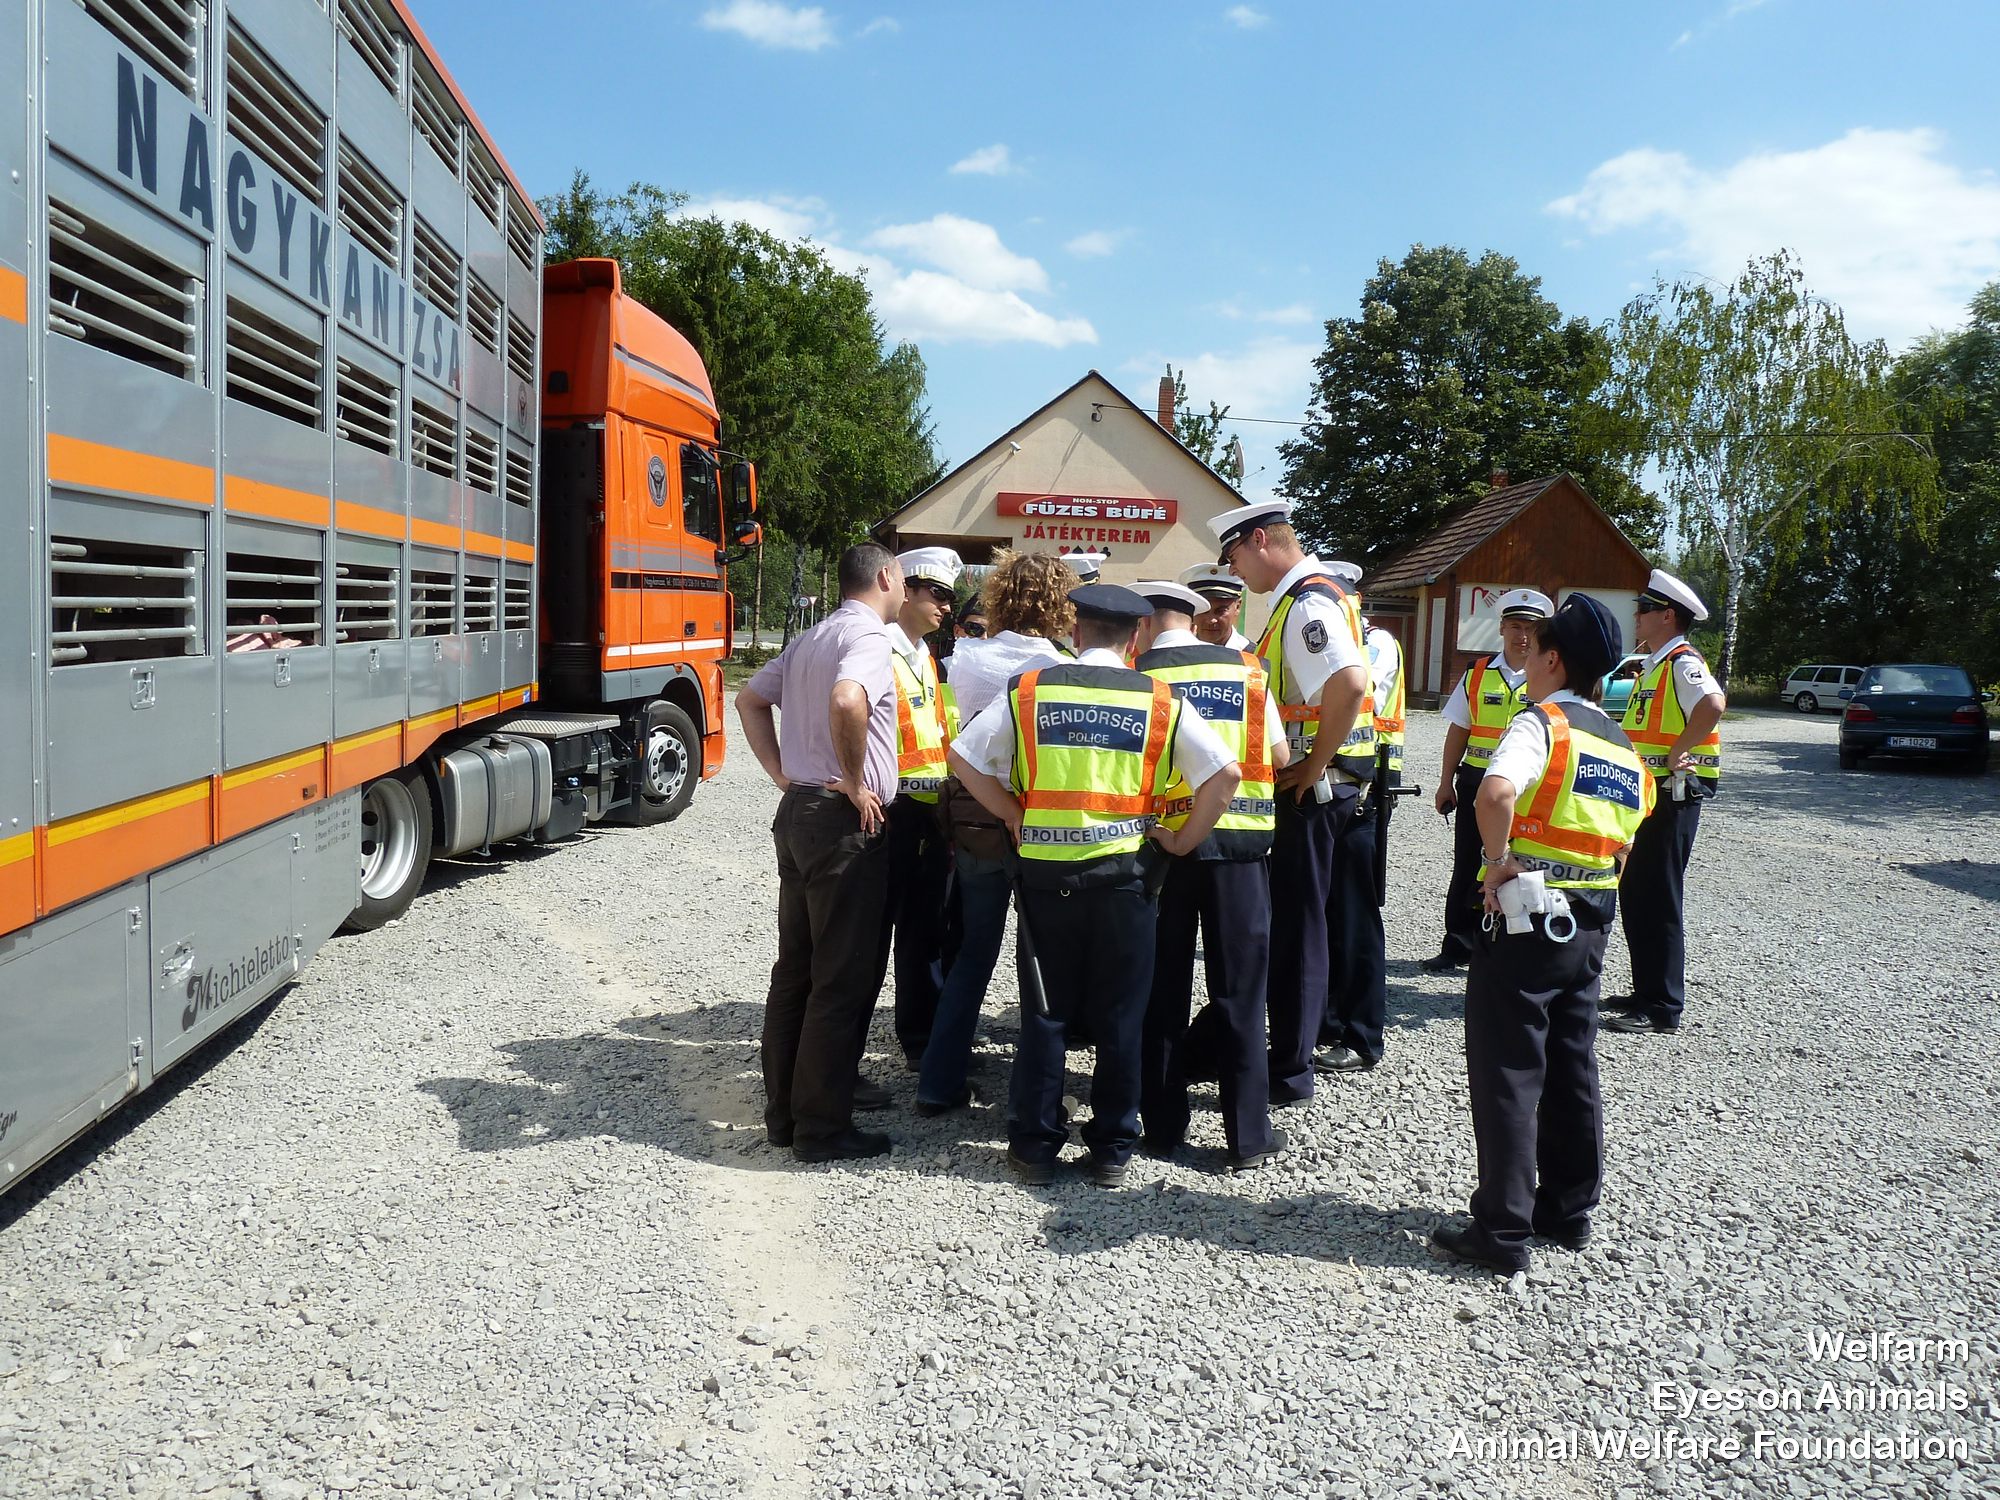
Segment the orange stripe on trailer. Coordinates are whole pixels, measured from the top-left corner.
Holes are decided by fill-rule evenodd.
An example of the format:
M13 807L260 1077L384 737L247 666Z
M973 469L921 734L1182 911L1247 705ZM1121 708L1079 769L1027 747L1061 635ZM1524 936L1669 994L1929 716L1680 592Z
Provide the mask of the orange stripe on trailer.
M0 318L19 323L27 322L27 280L21 273L5 266L0 266Z
M396 769L401 763L403 724L396 722L379 729L341 738L330 747L330 767L327 790L329 795L357 786Z
M464 724L496 714L501 706L500 695L496 694L462 704L460 710L460 723Z
M35 881L37 872L36 852L37 846L36 832L32 830L0 840L0 935L24 927L34 920L36 913Z
M224 500L227 511L254 515L265 518L322 528L328 526L331 504L326 496L231 474L224 474Z
M468 530L463 534L466 550L488 556L501 557L511 560L533 562L535 555L535 548L532 544L517 540L505 539L485 533Z
M443 734L456 726L458 721L458 708L454 706L403 722L402 759L406 764L414 760Z
M323 798L325 785L325 747L317 746L229 772L221 776L217 810L217 840L226 840Z
M405 537L407 529L406 518L399 512L394 512L356 502L340 500L334 504L335 524L339 530L359 532L401 540Z
M122 494L142 495L205 507L213 505L215 472L211 468L50 432L46 441L49 479L55 483Z
M460 527L413 517L409 521L410 540L448 550L458 550L464 535Z
M53 910L189 855L211 844L212 779L206 779L58 821L42 832L43 910Z

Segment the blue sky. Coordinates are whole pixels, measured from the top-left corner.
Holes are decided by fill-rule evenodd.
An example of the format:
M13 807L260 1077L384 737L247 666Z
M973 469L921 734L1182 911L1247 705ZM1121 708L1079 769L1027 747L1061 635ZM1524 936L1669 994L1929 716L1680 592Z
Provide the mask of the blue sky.
M1166 361L1186 367L1191 398L1264 419L1302 416L1324 318L1351 314L1376 261L1423 241L1512 254L1567 312L1604 320L1657 273L1727 276L1752 255L1789 244L1857 331L1895 344L1956 321L1970 292L2000 274L2000 4L1813 0L1371 3L983 4L752 0L608 0L583 7L480 0L414 0L415 12L530 193L557 192L580 166L603 188L644 180L690 193L695 206L815 240L839 263L867 273L889 332L917 341L926 358L941 452L958 462L1093 366L1146 405ZM1243 424L1254 495L1277 480L1283 425Z

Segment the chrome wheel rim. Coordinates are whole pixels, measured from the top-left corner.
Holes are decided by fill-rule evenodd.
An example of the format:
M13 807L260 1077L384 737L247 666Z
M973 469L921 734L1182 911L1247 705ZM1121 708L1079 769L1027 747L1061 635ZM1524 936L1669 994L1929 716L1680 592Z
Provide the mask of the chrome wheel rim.
M654 726L649 733L646 750L645 777L645 790L648 797L656 801L670 802L678 796L686 781L689 772L688 759L682 742L664 726Z
M1809 714L1817 711L1817 700L1811 693L1801 693L1795 701L1796 706L1800 712Z
M416 808L410 788L400 779L386 778L373 783L365 793L361 813L362 876L361 887L365 899L387 900L402 888L417 861Z

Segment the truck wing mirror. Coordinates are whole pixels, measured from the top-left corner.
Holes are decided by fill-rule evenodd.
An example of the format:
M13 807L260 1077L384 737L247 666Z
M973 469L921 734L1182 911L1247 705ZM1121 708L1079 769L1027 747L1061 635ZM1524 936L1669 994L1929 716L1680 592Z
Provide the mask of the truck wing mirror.
M728 474L728 504L731 516L746 519L757 511L757 491L755 466L747 461L740 461L731 465Z
M761 523L747 517L737 519L733 524L732 532L734 542L737 547L754 547L760 544L763 538Z

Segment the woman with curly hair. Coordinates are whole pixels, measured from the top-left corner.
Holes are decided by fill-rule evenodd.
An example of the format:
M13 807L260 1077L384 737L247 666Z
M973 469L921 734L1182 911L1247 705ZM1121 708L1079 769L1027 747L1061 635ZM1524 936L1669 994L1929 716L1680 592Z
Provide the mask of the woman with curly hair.
M966 1105L970 1098L967 1077L977 1020L1003 941L1015 856L1007 830L955 782L948 782L941 802L950 827L962 928L961 941L941 990L931 1034L920 1062L916 1105L917 1113L932 1117ZM981 591L989 633L957 642L947 670L962 721L968 721L1001 693L1018 673L1063 657L1057 642L1074 628L1075 611L1067 596L1080 583L1075 572L1051 555L1001 552Z

